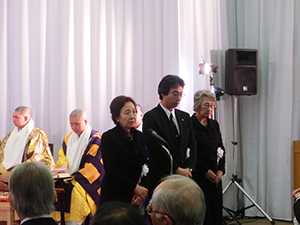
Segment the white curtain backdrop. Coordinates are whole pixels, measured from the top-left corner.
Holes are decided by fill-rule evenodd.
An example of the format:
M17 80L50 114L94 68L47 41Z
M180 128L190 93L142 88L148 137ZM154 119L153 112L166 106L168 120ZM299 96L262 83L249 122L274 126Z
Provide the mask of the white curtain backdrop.
M218 71L214 78L215 85L225 90L225 51L229 48L258 49L258 95L238 97L239 124L238 139L238 175L243 178L242 185L252 198L274 219L290 220L292 216L292 192L291 153L292 141L299 139L300 107L300 79L297 75L300 71L300 46L298 42L300 35L299 19L300 2L295 0L246 0L242 1L230 0L106 0L0 0L0 134L2 138L13 129L12 114L16 106L25 105L31 108L36 126L44 130L50 142L54 143L54 159L58 158L57 154L64 137L70 130L68 116L73 109L80 108L85 110L92 127L102 133L113 126L110 116L109 105L112 99L121 94L131 96L142 106L145 112L158 104L157 84L165 74L177 74L185 80L185 95L179 107L192 114L192 99L195 91L209 88L209 76L199 76L199 64L204 59L219 66ZM227 173L224 178L223 187L229 182L234 169L232 138L232 96L224 95L218 103L217 114L227 152ZM237 203L239 208L250 203L231 187L224 195L224 205L232 208ZM261 215L255 207L245 212L252 216ZM232 199L238 195L237 201Z
M240 137L239 141L240 145L241 175L243 179L243 186L250 196L271 216L275 218L288 219L291 214L291 184L292 180L291 171L291 150L293 138L299 139L299 132L295 133L292 132L294 118L298 121L299 114L293 114L293 110L299 111L299 106L293 99L298 85L294 83L297 75L294 71L299 71L299 67L292 67L298 62L293 58L300 53L295 47L297 40L294 35L295 31L300 29L293 12L299 10L299 5L292 1L261 1L236 1L236 10L235 33L237 38L235 42L237 48L243 48L258 49L258 95L249 97L245 96L239 98ZM255 207L246 211L246 215L260 215ZM250 201L246 201L246 205L250 205Z

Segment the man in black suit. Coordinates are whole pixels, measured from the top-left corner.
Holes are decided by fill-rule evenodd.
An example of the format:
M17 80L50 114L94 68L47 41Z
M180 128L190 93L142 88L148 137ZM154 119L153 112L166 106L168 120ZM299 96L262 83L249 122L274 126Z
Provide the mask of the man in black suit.
M51 213L54 207L53 205L55 196L53 177L49 169L43 164L39 162L26 162L16 166L12 171L9 181L10 202L15 209L21 221L21 225L57 225L55 221L51 217Z
M175 75L166 75L160 82L158 88L159 97L161 101L156 107L146 113L143 120L143 131L145 135L146 143L150 157L149 167L150 191L153 191L162 177L174 173L192 178L191 170L195 169L196 155L196 142L189 114L175 108L179 105L183 95L184 81L179 77ZM163 138L165 141L158 141L158 139L153 136L153 131ZM168 150L171 156L168 155Z
M294 213L297 220L298 224L300 223L300 188L296 189L295 189L292 194L295 200L294 207Z

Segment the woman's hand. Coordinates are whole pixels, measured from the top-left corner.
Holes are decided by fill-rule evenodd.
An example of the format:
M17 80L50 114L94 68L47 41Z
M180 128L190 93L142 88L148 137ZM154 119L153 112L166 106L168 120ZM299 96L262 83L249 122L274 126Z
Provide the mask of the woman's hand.
M140 196L136 195L134 195L132 199L131 204L136 205L138 206L142 204L143 200Z
M206 174L205 175L206 178L212 183L217 183L215 181L217 177L218 176L214 173L212 172L214 171L208 170Z
M218 184L221 180L223 175L223 171L219 170L216 172L216 176L215 183Z
M142 201L143 200L147 197L148 193L148 189L139 185L136 185L136 188L134 190L134 194L140 197L141 197Z

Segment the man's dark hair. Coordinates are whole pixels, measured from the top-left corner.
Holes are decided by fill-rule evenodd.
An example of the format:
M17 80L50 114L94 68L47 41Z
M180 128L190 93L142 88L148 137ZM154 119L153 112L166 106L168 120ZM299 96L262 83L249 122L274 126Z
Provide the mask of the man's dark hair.
M124 202L115 201L111 201L105 203L100 206L92 220L92 225L145 225L145 221L138 208L128 203Z
M162 95L160 94L167 95L172 87L176 87L180 86L184 87L185 83L184 82L179 76L175 75L167 75L163 77L158 86L158 92L160 100L162 100Z

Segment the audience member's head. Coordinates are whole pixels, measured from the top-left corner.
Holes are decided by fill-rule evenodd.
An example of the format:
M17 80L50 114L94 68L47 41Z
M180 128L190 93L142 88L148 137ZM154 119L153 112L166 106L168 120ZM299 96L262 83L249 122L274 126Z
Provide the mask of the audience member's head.
M21 220L27 217L38 217L43 215L50 214L53 210L54 206L53 205L55 197L55 193L54 186L53 177L50 171L44 164L36 162L26 162L16 166L12 171L9 180L10 201L19 216Z
M20 130L27 125L31 118L31 112L29 108L25 106L20 106L16 108L13 114L13 122L16 127Z
M147 211L151 218L153 225L167 224L194 225L202 225L204 220L206 207L205 202L205 198L203 193L200 187L190 178L179 175L170 175L163 180L155 189L150 203L147 208Z
M137 129L141 124L143 119L143 113L141 105L137 104L136 103L137 115L135 128Z
M69 117L71 129L79 136L80 136L85 129L88 122L87 121L87 117L85 111L84 111L80 109L76 109L71 112Z
M164 99L163 98L162 94L166 96L168 95L171 88L178 88L176 87L181 86L183 88L185 84L184 82L179 76L175 75L167 75L163 77L159 84L158 88L158 92L160 100Z
M92 225L141 225L145 224L144 219L141 214L138 208L137 208L130 204L125 202L111 201L112 202L107 202L103 204L100 206L92 220Z
M120 116L121 109L124 107L127 102L131 102L134 106L136 109L136 104L134 100L131 98L126 96L120 95L122 96L118 96L113 99L110 105L110 110L112 119L115 124L119 123L117 118L121 117Z

